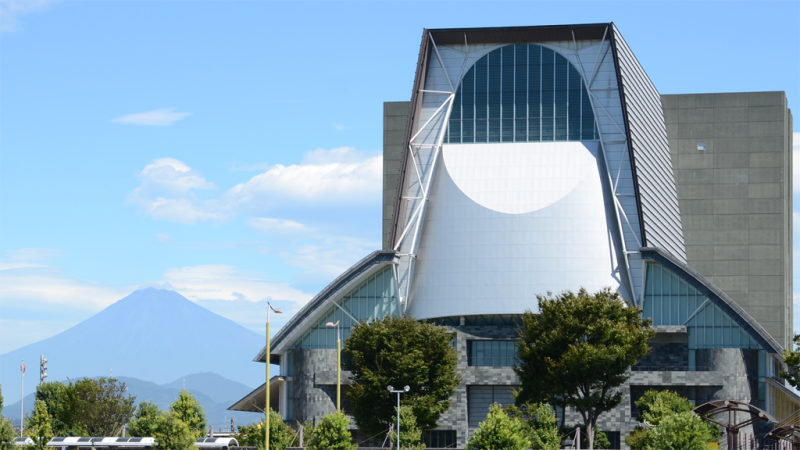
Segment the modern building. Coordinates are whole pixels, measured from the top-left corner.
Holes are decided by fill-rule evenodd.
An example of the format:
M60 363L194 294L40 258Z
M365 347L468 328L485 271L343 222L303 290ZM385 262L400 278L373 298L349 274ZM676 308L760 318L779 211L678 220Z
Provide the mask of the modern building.
M269 361L281 366L281 375L270 380L272 405L288 422L316 419L335 410L336 336L324 323L340 321L345 340L354 322L401 313L448 326L457 334L458 368L464 377L438 429L427 436L429 446L464 445L493 402L508 404L518 381L513 369L518 320L526 310L537 311L536 295L585 288L593 292L609 285L653 320L657 333L651 354L634 366L620 406L600 418L599 428L607 433L614 448L625 448L624 439L636 425L634 401L649 388L676 390L698 404L714 399L733 399L753 403L781 420L800 410L800 400L779 377L783 349L792 346L792 118L784 92L660 95L613 22L586 25L424 30L410 102L389 102L384 104L384 159L383 248L363 258L317 295L274 336ZM263 409L264 385L230 409ZM566 421L575 423L578 417L567 410ZM263 349L254 361L267 362Z

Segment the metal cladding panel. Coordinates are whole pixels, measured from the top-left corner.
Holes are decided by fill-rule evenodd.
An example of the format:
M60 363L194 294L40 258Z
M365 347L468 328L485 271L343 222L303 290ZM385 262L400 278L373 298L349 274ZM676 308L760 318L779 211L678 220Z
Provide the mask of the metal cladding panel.
M517 314L537 309L536 295L584 288L593 292L608 286L622 291L624 297L629 298L616 275L618 265L609 233L612 222L607 206L601 178L602 171L598 142L537 142L533 143L460 144L444 146L436 171L430 201L424 223L407 314L421 319L457 315L498 314Z
M660 95L616 27L612 25L614 54L617 65L620 92L633 163L634 176L636 183L636 196L640 205L643 246L657 247L667 250L682 262L687 261L682 230L680 212L667 135Z

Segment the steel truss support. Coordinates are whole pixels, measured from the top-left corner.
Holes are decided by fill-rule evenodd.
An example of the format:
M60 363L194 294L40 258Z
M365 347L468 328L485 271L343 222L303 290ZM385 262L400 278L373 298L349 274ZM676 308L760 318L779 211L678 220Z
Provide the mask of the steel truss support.
M616 177L613 176L607 155L606 145L617 144L628 144L627 139L619 140L604 139L600 126L597 114L595 113L596 128L600 139L600 149L602 154L609 186L611 187L614 204L615 218L622 248L622 255L628 282L628 287L631 297L631 301L634 306L638 306L637 296L630 267L629 254L635 254L639 251L628 251L625 241L625 230L622 219L641 247L641 241L628 220L619 198L627 196L618 194L617 189L619 181L619 175L622 169L622 165L626 158L624 154L630 152L623 152L617 172ZM592 107L595 112L599 109L603 111L611 122L623 136L626 136L623 129L597 99L592 91L592 85L610 47L610 42L606 41L607 28L600 43L592 71L591 77L587 79L576 42L574 52Z

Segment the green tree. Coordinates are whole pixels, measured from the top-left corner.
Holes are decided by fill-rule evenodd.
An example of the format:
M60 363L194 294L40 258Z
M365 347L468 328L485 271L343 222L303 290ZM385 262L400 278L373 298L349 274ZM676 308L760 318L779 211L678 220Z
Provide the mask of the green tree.
M154 437L159 450L189 450L193 449L196 438L195 434L176 412L170 410L160 422Z
M119 383L117 379L104 377L97 379L84 378L68 385L63 403L62 415L65 420L65 425L68 429L81 430L83 434L90 436L116 436L121 430L122 426L129 421L135 410L135 397L125 394L127 388L124 382Z
M793 340L795 349L788 349L784 350L783 359L788 367L788 371L781 371L780 374L790 385L796 388L800 388L800 351L798 351L798 346L800 346L800 334L795 334Z
M178 398L171 405L170 410L176 413L181 420L187 424L190 429L195 435L196 438L205 434L206 430L206 422L203 405L187 390L181 389Z
M348 359L347 367L351 372L351 384L347 394L354 419L360 430L370 435L376 435L385 431L394 420L395 395L387 391L388 386L402 387L409 386L411 391L402 395L402 404L411 407L419 427L423 430L435 429L439 417L450 407L450 399L461 379L456 370L457 354L451 343L455 336L446 329L430 323L419 322L409 317L387 317L383 319L357 324L344 344L344 353Z
M520 421L523 425L531 449L540 450L556 450L560 448L561 443L561 439L557 423L555 412L551 406L545 403L525 403L519 406L511 405L505 409L506 413L511 417Z
M166 414L154 404L150 402L145 401L139 403L138 407L127 427L127 435L135 437L154 437L161 423L164 419Z
M289 426L284 423L282 418L275 410L270 409L270 450L283 450L292 443L295 433ZM238 431L234 436L237 440L240 446L253 446L264 450L265 432L264 427L266 422L265 419L260 422L238 427Z
M54 437L46 404L42 400L37 400L35 404L34 412L32 417L28 417L26 421L26 427L29 436L34 442L34 448L43 450L47 448L47 443Z
M75 413L69 391L75 386L55 381L53 382L47 382L37 385L35 399L43 401L46 405L51 421L51 425L54 435L59 436L79 436L89 434L75 421Z
M352 437L349 431L349 419L340 411L324 416L320 422L314 429L307 447L312 450L354 450L358 447L352 443Z
M594 444L594 432L599 416L617 406L622 401L622 393L618 389L628 378L629 368L650 351L648 341L654 337L654 332L650 326L651 320L642 318L640 309L626 305L617 293L607 288L591 295L583 288L577 293L566 291L557 295L537 296L540 311L537 315L528 310L524 315L518 350L519 367L514 367L522 386L516 402L542 402L563 407L571 407L581 415L584 425L589 430L588 445L591 450Z
M716 442L717 438L713 436L710 428L702 418L689 412L682 412L669 414L663 417L659 425L653 429L653 437L651 449L656 450L704 450L708 442Z
M15 447L13 443L15 436L15 432L11 420L3 416L0 416L0 450L11 450Z
M676 418L677 415L690 414L694 407L690 401L673 391L665 390L661 391L653 390L648 390L635 403L638 411L637 419L644 426L638 426L625 441L633 450L649 450L663 447L663 443L670 439L668 433L684 433L676 426L683 424L690 428L684 431L694 439L705 439L703 445L708 442L716 442L719 435L719 428L715 425L700 421L706 429L705 435L696 436L694 421L688 422L684 419ZM661 444L656 444L655 437L658 432L661 437ZM662 429L662 423L669 418L669 425Z
M525 436L525 430L523 424L520 420L512 419L502 408L499 404L496 403L490 406L487 419L479 424L479 429L474 432L466 447L467 450L523 450L528 448L530 444Z
M410 406L400 406L400 445L402 449L417 450L421 450L425 448L425 444L421 443L422 432L417 426L413 411ZM397 434L395 429L389 433L389 438L392 443L392 448L397 448ZM395 417L397 414L397 407L395 407Z
M579 425L577 426L572 426L562 427L561 432L562 435L567 435L573 432L576 428L580 428L581 448L588 448L588 437L585 425ZM606 449L610 447L610 442L608 439L606 434L595 427L593 437L594 435L594 447L598 449Z

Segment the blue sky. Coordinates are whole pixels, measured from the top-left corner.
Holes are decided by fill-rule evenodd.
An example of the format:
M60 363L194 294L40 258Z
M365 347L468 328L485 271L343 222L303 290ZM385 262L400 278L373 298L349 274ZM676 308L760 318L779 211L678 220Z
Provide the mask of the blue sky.
M142 286L171 288L214 311L263 334L267 298L275 300L290 314L342 271L380 245L382 102L409 99L422 28L533 25L614 21L662 94L784 90L791 108L797 112L800 88L800 2L417 2L107 1L0 0L0 354L61 332Z

